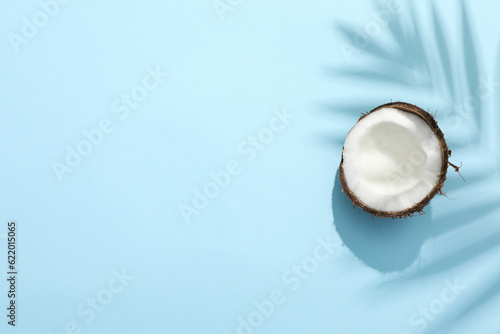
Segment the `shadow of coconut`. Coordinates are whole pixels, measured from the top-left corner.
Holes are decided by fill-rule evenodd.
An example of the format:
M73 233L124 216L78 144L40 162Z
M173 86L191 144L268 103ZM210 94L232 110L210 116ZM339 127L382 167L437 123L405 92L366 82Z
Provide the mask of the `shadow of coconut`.
M353 204L346 195L342 192L342 188L337 170L332 196L332 205L335 227L345 246L365 264L383 273L403 271L418 259L421 246L430 233L432 219L429 205L424 209L426 214L403 219L397 219L373 217L368 213L357 207L353 208Z

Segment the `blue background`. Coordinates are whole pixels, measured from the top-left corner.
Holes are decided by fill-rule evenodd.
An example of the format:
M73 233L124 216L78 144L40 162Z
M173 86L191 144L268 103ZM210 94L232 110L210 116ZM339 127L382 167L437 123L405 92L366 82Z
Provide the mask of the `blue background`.
M387 26L376 15L388 10L386 1L227 1L224 14L217 11L212 1L73 1L61 5L38 32L15 47L12 34L22 35L23 25L43 8L34 0L18 3L2 0L0 15L0 194L0 246L6 254L7 221L14 219L18 224L18 317L15 329L5 323L7 282L0 283L2 317L1 332L36 333L393 333L500 333L498 266L500 235L499 117L500 89L498 6L491 2L425 1L414 4L401 0L399 10L390 13ZM427 208L426 215L403 220L374 219L351 206L335 181L344 138L361 113L392 100L408 101L434 113L453 152L451 162L461 164L466 183L451 168L444 189L449 197L437 196ZM59 179L52 165L65 162L68 147L75 149L85 138L82 132L98 128L103 119L110 119L114 129L74 168ZM121 119L112 104L139 85L152 67L170 73L128 116ZM233 160L239 164L239 172L202 208L185 220L181 209L193 205L195 193L213 182L209 173L220 173ZM251 158L242 152L250 137L266 132L277 112L287 110L294 118ZM77 310L91 298L104 301L92 320ZM109 294L119 272L130 277L120 292ZM462 287L450 299L450 284ZM267 311L259 311L257 305L267 304ZM6 257L0 267L7 271Z

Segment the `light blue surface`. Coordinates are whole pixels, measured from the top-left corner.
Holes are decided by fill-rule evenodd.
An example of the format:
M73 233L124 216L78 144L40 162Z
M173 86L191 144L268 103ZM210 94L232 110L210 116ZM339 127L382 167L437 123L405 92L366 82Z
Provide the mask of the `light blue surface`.
M40 2L32 0L19 3L2 0L0 15L0 126L1 178L0 224L1 272L7 272L6 245L7 221L14 219L18 225L18 291L16 328L6 325L7 282L1 283L2 333L339 333L500 333L500 294L498 260L500 253L500 135L499 44L498 6L492 2L424 1L415 6L403 1L396 7L369 1L156 1L128 2L71 1L45 10L54 12L45 23ZM361 113L394 99L409 102L434 112L453 152L451 162L461 164L466 183L450 168L444 190L449 198L437 195L423 216L401 220L374 219L353 206L341 192L336 177L344 138ZM147 94L134 108L122 104L123 93ZM44 24L31 38L22 37L34 16ZM65 168L68 150L92 150ZM84 131L93 133L96 144L87 145ZM377 12L391 21L387 27L373 16ZM369 32L367 40L356 39L359 31ZM209 192L209 199L197 194Z

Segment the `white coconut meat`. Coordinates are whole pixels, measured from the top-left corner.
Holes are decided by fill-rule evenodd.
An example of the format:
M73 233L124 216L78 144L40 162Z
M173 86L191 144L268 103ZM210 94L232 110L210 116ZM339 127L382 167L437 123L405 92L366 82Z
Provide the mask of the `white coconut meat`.
M376 210L392 212L408 209L423 200L433 189L437 185L441 171L442 163L440 143L434 132L424 119L414 114L393 108L385 107L367 115L358 122L350 131L345 142L343 152L343 167L345 179L348 187L358 199L368 206Z

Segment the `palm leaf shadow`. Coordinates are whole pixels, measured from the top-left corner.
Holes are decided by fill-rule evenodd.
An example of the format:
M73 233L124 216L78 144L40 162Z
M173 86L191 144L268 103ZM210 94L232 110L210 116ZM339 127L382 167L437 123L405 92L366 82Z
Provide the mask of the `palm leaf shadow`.
M493 155L496 161L497 170L500 170L500 131L497 130L500 129L500 113L492 113L493 119L493 127L495 130L492 134L493 137L491 142L493 143L492 146ZM500 39L499 41L497 51L497 60L496 65L497 63L496 76L496 81L500 81ZM496 104L494 108L497 111L500 107L500 95L497 92L495 102Z
M462 42L464 58L463 69L466 74L465 82L468 87L468 96L471 97L475 96L475 90L479 85L479 74L478 57L475 46L474 40L472 34L469 20L464 2L461 0L462 29L463 44ZM474 110L475 121L478 130L482 124L481 121L481 106L482 104L481 99L477 99L479 105Z
M360 42L359 29L349 26L344 23L337 23L337 30L341 36L351 48L364 55L363 66L340 66L326 69L326 72L336 79L340 77L359 79L368 82L389 84L399 88L404 87L411 89L418 88L426 94L439 97L442 106L439 113L446 123L459 121L472 133L478 133L481 123L481 100L476 95L476 90L479 85L479 74L478 57L472 35L469 19L463 1L460 8L461 16L461 22L460 26L462 51L452 50L446 40L442 23L437 10L433 4L428 17L432 17L433 32L429 35L435 36L435 40L428 38L422 38L426 33L418 23L417 11L413 10L415 5L408 5L404 13L399 14L389 22L386 33L393 43L389 45L380 38L365 39L364 43ZM351 107L346 106L350 102L340 102L338 107L332 106L331 112L337 113L343 108L354 109L357 102ZM472 136L470 144L479 144L479 136ZM464 146L463 141L451 142L455 148ZM377 10L382 10L384 6L380 2L374 1ZM474 116L472 122L467 119L472 112ZM371 109L376 105L371 105Z
M481 308L485 304L496 297L500 290L500 281L494 281L494 282L489 284L489 285L481 294L477 296L470 302L468 306L456 314L450 322L454 323L458 323L459 319L463 319L473 313L477 309ZM440 333L442 330L446 329L446 323L442 323L435 327L434 330L436 333Z
M443 29L442 25L437 12L435 8L435 4L433 4L432 14L437 47L439 55L436 60L438 60L441 68L443 69L444 74L444 78L446 82L446 86L445 87L449 96L454 100L455 96L455 93L452 68L451 67L451 63L449 62L450 56L448 49L447 42L444 36Z
M460 3L460 29L456 29L460 34L460 49L452 49L446 38L442 20L435 6L430 7L434 40L428 38L418 24L417 11L409 10L406 16L400 15L388 26L388 33L396 46L391 48L377 39L362 48L364 65L370 60L367 67L352 66L348 67L330 68L327 72L337 79L341 77L368 80L373 83L384 83L399 87L418 87L422 91L430 95L439 96L445 107L440 109L440 113L444 112L444 122L459 118L474 135L469 142L447 141L452 148L460 147L465 151L474 154L480 142L493 142L491 158L496 160L496 167L500 166L500 133L493 131L489 132L484 129L487 112L494 112L485 108L485 103L477 95L476 89L480 86L479 54L476 48L469 18L464 1ZM419 234L404 260L394 264L389 261L398 261L404 258L386 257L387 262L377 255L377 250L363 253L359 248L366 238L360 230L342 231L350 222L339 221L343 214L339 215L340 191L337 185L333 192L332 198L338 197L337 208L333 208L334 222L344 243L363 263L382 272L405 269L419 256L414 253L424 241L474 223L479 225L491 214L495 214L500 207L500 198L492 198L468 213L459 209L448 212L438 221L420 226ZM491 250L500 244L500 232L492 234L468 246L454 245L452 253L430 263L399 279L404 280L423 279L455 268L467 261L473 260ZM352 98L346 101L338 101L329 106L331 113L354 113L358 116L362 112L379 104L369 105L367 101ZM500 284L494 283L450 321L457 321L485 303L492 296L500 294ZM452 182L448 190L467 186L472 192L478 182L486 180L490 175L471 172L467 184ZM345 40L352 41L356 38L356 29L345 24L337 24L338 31ZM388 225L375 227L377 235L388 230ZM497 104L496 109L500 109L500 93L496 100ZM435 324L443 328L449 323L447 319L445 323ZM377 8L382 9L381 2L374 1ZM500 117L498 115L496 129L500 128ZM497 62L500 64L500 42ZM496 72L500 80L500 65ZM383 222L371 221L372 226ZM399 227L392 227L397 231L404 231ZM474 101L474 106L467 105L469 101ZM491 138L484 140L484 136L496 136ZM492 189L499 186L491 183ZM359 244L354 247L349 245L353 243Z
M495 299L500 293L500 281L495 278L483 291L481 294L472 299L472 301L458 313L453 316L449 321L453 323L457 323L462 319L466 318L480 308L489 301ZM498 232L490 236L479 241L474 245L468 246L471 248L473 254L467 254L467 257L472 258L473 255L478 256L500 245L500 233ZM492 156L496 161L497 170L500 166L500 136L498 133L494 133L495 139L493 137ZM489 209L493 209L498 210L500 207L500 198L493 202L495 203L489 205L483 210L479 207L480 212L488 213ZM500 40L497 49L497 58L496 79L500 81ZM500 119L497 115L493 120L496 129L500 129ZM500 95L497 92L495 102L495 109L500 108ZM437 333L444 328L446 324L441 324L434 329Z

